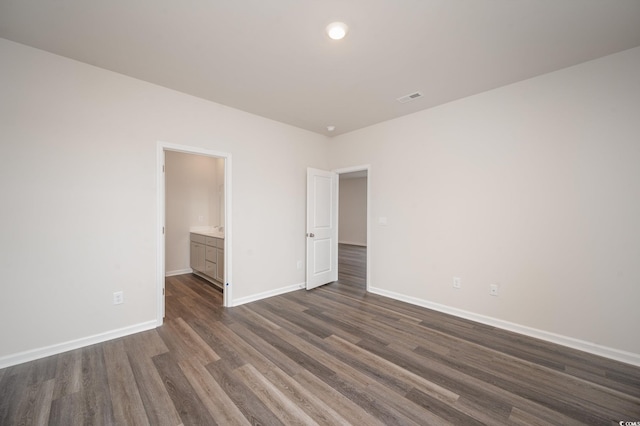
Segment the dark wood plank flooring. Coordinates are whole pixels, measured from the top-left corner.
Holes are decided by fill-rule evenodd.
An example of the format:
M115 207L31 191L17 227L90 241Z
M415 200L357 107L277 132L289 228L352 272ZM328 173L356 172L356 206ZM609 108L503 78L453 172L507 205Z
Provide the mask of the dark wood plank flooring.
M222 294L192 274L167 278L165 323L161 328L0 370L0 425L226 425L230 424L373 425L477 425L616 424L620 421L640 421L640 368L635 367L364 292L364 248L340 245L340 281L309 291L302 290L229 309L222 308Z

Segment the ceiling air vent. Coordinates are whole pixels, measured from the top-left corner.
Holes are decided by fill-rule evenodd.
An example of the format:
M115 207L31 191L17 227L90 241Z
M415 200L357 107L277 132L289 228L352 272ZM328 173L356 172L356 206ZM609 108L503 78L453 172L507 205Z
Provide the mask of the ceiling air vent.
M422 97L423 95L419 92L415 92L408 95L403 96L399 98L397 98L397 101L401 103L406 103Z

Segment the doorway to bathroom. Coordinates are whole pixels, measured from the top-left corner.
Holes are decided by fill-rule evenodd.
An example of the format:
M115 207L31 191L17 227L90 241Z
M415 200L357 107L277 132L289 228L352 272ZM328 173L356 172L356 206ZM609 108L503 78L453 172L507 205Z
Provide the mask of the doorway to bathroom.
M165 308L165 279L168 277L194 273L222 290L223 306L229 306L231 299L231 218L230 211L231 189L231 154L198 148L158 142L158 219L159 227L158 250L158 325L162 324ZM198 260L201 253L202 261Z

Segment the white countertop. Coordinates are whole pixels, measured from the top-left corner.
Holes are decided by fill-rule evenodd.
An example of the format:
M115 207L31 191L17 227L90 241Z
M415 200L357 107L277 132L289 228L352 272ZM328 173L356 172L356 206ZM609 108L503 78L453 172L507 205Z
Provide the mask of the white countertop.
M192 227L190 230L191 233L202 235L208 237L219 238L224 239L224 231L216 227Z

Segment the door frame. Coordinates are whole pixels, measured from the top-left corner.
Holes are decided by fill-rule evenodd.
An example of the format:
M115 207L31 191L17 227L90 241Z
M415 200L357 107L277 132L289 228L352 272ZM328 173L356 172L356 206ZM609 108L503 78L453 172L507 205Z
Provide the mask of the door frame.
M371 228L372 224L371 211L371 165L367 164L365 165L353 166L331 170L338 175L337 196L338 198L337 212L338 224L337 222L338 230L338 237L336 240L336 250L338 249L337 244L339 244L339 211L340 207L339 204L340 174L363 171L367 171L367 186L366 190L367 200L366 206L367 210L366 214L367 224L366 230L367 238L366 263L366 290L368 293L371 286L371 256L373 243L371 237ZM338 269L339 274L339 265L337 265Z
M165 298L164 294L165 278L165 234L164 230L166 210L165 181L165 152L170 151L219 158L224 159L224 198L225 202L224 219L224 253L225 251L223 294L223 306L227 307L232 305L232 218L231 214L232 198L232 157L230 153L216 151L197 147L181 145L166 142L158 141L157 146L157 235L157 269L156 273L157 289L157 298L156 321L157 326L163 325Z

